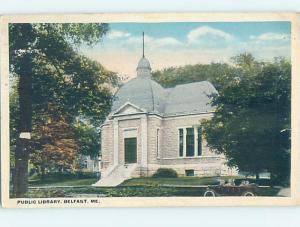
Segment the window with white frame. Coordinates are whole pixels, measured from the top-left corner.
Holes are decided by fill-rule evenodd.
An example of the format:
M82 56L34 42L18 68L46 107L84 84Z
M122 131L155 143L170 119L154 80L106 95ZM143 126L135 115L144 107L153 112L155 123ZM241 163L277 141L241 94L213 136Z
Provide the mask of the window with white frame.
M201 126L196 126L198 127L192 127L180 128L178 129L178 133L179 139L178 137L179 145L179 157L190 157L201 156L202 154L202 130Z

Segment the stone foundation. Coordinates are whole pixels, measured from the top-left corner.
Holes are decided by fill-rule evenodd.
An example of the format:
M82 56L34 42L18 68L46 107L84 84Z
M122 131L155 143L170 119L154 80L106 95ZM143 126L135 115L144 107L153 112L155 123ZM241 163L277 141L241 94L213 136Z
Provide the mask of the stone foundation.
M150 165L149 164L147 168L138 167L134 172L131 177L133 178L142 177L151 177L158 169L163 168L172 169L176 171L179 177L180 176L187 176L188 171L189 172L193 172L193 175L199 177L220 176L233 176L238 174L238 171L235 169L229 168L225 165L213 166L205 166L197 164L187 164L183 165Z

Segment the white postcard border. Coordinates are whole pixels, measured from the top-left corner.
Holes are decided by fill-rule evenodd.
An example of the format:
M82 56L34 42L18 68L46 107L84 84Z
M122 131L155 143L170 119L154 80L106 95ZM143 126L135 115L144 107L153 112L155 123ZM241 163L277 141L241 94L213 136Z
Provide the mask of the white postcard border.
M4 207L33 208L64 207L162 207L213 206L279 206L298 205L300 201L300 129L300 107L299 103L300 95L300 58L299 54L300 48L300 15L295 13L145 13L121 13L119 14L79 14L75 15L71 14L31 15L3 16L0 19L0 32L1 30L0 42L1 107L1 187L2 203ZM8 23L64 23L79 22L83 23L100 22L141 22L145 23L156 22L209 22L207 21L222 22L237 21L241 22L254 21L291 21L292 27L292 46L291 50L292 74L292 134L291 193L291 197L216 197L212 198L202 197L124 197L96 198L98 203L90 203L95 198L62 198L28 199L9 199L9 192L9 103L9 70L8 47ZM25 201L37 201L30 204L20 204L20 200ZM76 199L86 199L88 203L75 202ZM50 203L50 200L61 201L59 204ZM43 203L42 200L49 200L48 203ZM41 204L37 203L41 200Z

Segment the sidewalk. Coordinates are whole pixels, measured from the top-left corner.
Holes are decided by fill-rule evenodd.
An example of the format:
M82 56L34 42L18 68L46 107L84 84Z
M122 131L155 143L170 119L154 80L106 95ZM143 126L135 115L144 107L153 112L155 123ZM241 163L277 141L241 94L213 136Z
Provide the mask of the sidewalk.
M280 189L280 190L277 195L278 196L286 197L290 197L291 196L291 192L290 188L284 188Z

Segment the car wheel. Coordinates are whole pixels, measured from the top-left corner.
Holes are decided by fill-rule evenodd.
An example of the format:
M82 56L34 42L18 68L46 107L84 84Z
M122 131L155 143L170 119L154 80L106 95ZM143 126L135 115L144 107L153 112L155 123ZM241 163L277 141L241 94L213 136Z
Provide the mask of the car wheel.
M216 195L216 193L212 190L207 190L206 192L205 190L204 197L215 197Z
M254 193L250 191L247 191L243 193L242 196L255 196L255 194Z

